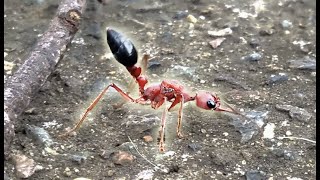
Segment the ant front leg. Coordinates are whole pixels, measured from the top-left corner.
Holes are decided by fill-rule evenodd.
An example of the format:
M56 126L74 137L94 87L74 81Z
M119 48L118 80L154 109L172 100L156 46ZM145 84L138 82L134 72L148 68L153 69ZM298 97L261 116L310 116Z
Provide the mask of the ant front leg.
M63 137L67 136L71 133L79 129L81 125L91 110L93 109L110 87L114 88L118 93L127 100L134 102L136 101L117 86L113 83L109 85L95 98L95 99L86 110L86 111L79 121L77 123L72 129L67 132L63 134L59 135L59 137Z
M182 121L183 109L184 98L182 95L181 97L179 111L178 118L177 131L177 135L179 138L183 138L183 136L181 132Z
M166 106L166 101L167 101L165 97L164 104L164 111L161 118L161 125L159 133L160 135L159 150L160 152L164 152L165 151L164 146L164 136L165 132L166 118L168 110Z

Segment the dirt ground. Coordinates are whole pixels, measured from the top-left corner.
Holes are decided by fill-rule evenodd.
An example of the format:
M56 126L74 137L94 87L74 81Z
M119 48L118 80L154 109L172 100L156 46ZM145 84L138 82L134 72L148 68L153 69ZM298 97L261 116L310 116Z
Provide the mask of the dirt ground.
M265 1L261 0L221 1L199 0L173 1L122 0L118 1L108 0L104 6L90 1L80 30L53 74L35 96L29 107L16 124L16 134L12 147L12 155L23 155L33 160L38 169L28 179L74 179L78 178L99 179L247 179L253 180L264 179L316 179L316 150L315 146L316 132L316 11L315 0L278 0ZM104 87L112 82L127 91L132 78L124 68L115 61L105 42L105 26L112 27L132 40L141 55L148 52L151 56L146 73L150 82L160 82L165 79L177 79L191 92L205 90L216 93L223 99L222 104L227 102L247 116L255 128L239 123L239 117L217 112L201 110L193 103L185 104L183 114L183 131L185 138L179 140L176 136L177 111L168 112L165 144L166 149L165 153L159 153L157 139L163 107L155 110L150 107L128 103L116 108L123 100L114 90L110 90L90 115L75 136L60 140L57 136L73 126L91 102ZM36 0L21 1L15 0L4 0L4 33L5 81L17 70L47 26L57 10L60 1L48 0L44 1ZM18 165L13 157L5 161L5 173L8 179L18 179L22 176L17 174ZM214 40L223 42L214 48L208 43ZM150 134L154 141L147 142L142 138ZM130 89L132 96L138 97L136 90ZM306 139L296 139L280 138L289 136ZM118 152L124 152L123 157L117 157Z

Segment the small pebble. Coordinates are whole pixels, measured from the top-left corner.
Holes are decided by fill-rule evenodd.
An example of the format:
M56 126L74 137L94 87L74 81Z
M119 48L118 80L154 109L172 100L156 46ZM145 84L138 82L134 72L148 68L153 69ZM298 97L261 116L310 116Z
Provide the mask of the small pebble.
M303 180L303 179L295 177L287 177L287 179L285 180Z
M259 31L259 35L264 36L269 36L273 34L274 34L275 31L272 29L263 29Z
M308 122L311 119L312 115L304 109L300 108L297 108L294 110L289 111L289 114L292 119L296 119L296 120L304 122Z
M292 151L286 150L284 150L284 159L289 160L295 160L297 155Z
M251 120L247 122L244 122L238 118L236 118L231 116L232 119L233 117L233 122L232 120L231 124L236 127L234 128L241 133L241 143L245 143L249 141L253 136L258 134L259 131L260 133L260 128L265 124L264 120L267 116L269 112L265 109L261 110L262 109L257 110L252 110L248 112L246 112L245 116L246 116Z
M4 70L7 71L11 71L16 64L8 61L4 61Z
M64 89L62 88L57 88L57 91L60 93L64 93Z
M155 170L147 169L145 170L144 170L140 172L137 174L135 179L138 180L149 180L153 179L154 171ZM167 174L168 172L164 169L162 169L163 173L165 170ZM157 179L156 177L155 179Z
M152 142L153 140L152 136L148 135L147 135L143 137L143 140L146 142Z
M119 152L115 152L112 156L112 160L114 164L123 165L127 165L132 163L134 159L134 156L131 154L127 152L123 151L117 151Z
M66 177L69 177L73 174L72 173L69 167L66 167L63 173Z
M107 175L110 177L114 175L115 173L115 171L113 170L108 170Z
M273 123L269 123L265 126L263 134L263 138L272 139L273 139L275 134L274 132L275 124Z
M228 132L224 132L223 134L224 136L228 136L229 135Z
M205 129L201 129L201 133L206 133L206 130Z
M289 112L289 116L293 119L300 121L306 122L310 120L309 119L313 116L311 114L304 109L297 107L289 105L280 105L278 104L275 106L277 110Z
M253 48L255 48L261 45L260 44L260 43L258 39L253 39L255 38L251 39L249 42L249 45Z
M255 53L257 52L253 53L247 56L241 58L248 61L258 61L262 59L262 55L259 53Z
M242 11L240 12L239 13L238 17L246 19L247 18L252 15L246 12Z
M280 73L277 75L272 74L269 78L267 82L268 85L273 85L281 83L287 81L289 79L287 74L284 73Z
M290 110L294 108L294 106L288 105L281 105L277 104L275 107L276 109L281 111L285 111L289 112Z
M70 158L72 161L77 162L80 166L80 164L84 163L87 158L86 156L82 155L71 155Z
M148 31L146 34L149 39L150 39L154 36L153 35L152 33Z
M246 176L246 180L259 180L266 179L266 173L262 171L254 170L249 170L251 171L247 171L245 174Z
M310 54L308 53L313 49L309 43L308 45L300 46L300 50L306 54Z
M111 156L112 152L107 150L103 150L99 153L100 157L102 157L103 159L107 159Z
M293 135L292 134L291 131L286 131L286 135L289 136Z
M194 29L194 24L193 23L189 23L189 28L187 29L192 30ZM193 31L189 31L189 35L190 37L194 37Z
M18 154L17 155L13 155L12 158L14 162L15 166L15 170L16 170L17 177L22 178L27 178L31 176L38 170L42 170L43 168L42 166L36 165L35 161L33 159L26 157L28 156Z
M223 29L214 31L210 31L209 29L208 34L208 35L213 36L219 37L220 36L224 36L232 34L232 32L233 32L231 28L227 28Z
M188 148L189 148L194 151L196 152L197 151L200 149L201 149L201 145L200 145L196 143L190 143L192 144L188 144Z
M284 155L284 150L279 148L273 148L272 151L272 153L278 157L283 157Z
M282 122L281 125L282 126L290 126L290 123L289 125L287 120L286 120Z
M197 21L197 19L192 15L190 14L187 16L187 20L190 22L195 24Z
M281 23L282 27L285 28L291 28L293 26L291 21L285 20L284 19Z
M209 43L213 49L215 49L220 46L223 41L225 41L226 38L218 38L216 39L209 42Z
M239 37L241 44L247 44L247 40L243 37Z
M315 70L316 68L316 59L308 56L306 56L300 59L292 60L289 61L289 67L292 68L304 70Z
M11 75L12 73L12 71L10 70L5 72L7 76L8 75Z
M203 52L202 57L210 57L211 55L211 53L207 52Z
M311 72L311 76L316 77L316 72Z
M203 15L199 16L199 19L204 20L205 20L205 16L201 16Z
M32 107L34 108L27 109L29 110L24 111L25 114L33 115L38 114L36 112L36 108Z
M58 152L54 150L49 147L45 147L45 151L50 154L53 155L59 155L59 153L56 153Z

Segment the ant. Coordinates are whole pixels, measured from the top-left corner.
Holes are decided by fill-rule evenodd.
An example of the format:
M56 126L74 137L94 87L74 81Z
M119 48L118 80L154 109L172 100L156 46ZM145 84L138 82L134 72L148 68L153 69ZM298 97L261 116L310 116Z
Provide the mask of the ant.
M160 152L165 152L164 143L164 135L166 120L166 115L168 111L172 110L175 106L179 104L178 119L176 131L179 138L183 137L181 130L183 108L183 104L190 101L195 101L197 107L207 110L222 111L244 116L227 104L229 109L224 109L220 107L220 98L214 93L204 91L200 91L191 96L177 80L164 80L160 83L159 83L145 87L148 82L147 78L142 74L142 68L136 65L138 58L136 49L131 41L118 32L110 28L106 28L107 42L116 60L120 63L125 66L129 73L134 77L136 82L139 86L139 91L140 97L136 99L132 98L129 94L124 92L123 90L113 83L104 88L102 92L98 95L88 108L76 125L71 130L59 136L62 137L66 136L73 132L78 130L88 114L96 105L109 88L113 88L125 99L132 102L140 104L150 104L153 109L158 109L161 105L165 105L161 120L161 124L159 132L160 136L159 148ZM146 67L147 62L150 57L146 54L144 54L142 60ZM173 102L168 109L165 102Z

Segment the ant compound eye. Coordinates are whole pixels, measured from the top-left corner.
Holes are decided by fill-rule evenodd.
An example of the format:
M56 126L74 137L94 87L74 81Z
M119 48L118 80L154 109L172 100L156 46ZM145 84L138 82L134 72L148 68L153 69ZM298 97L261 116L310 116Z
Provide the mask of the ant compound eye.
M210 100L208 101L207 102L207 106L210 108L215 109L216 107L216 103L214 101Z

